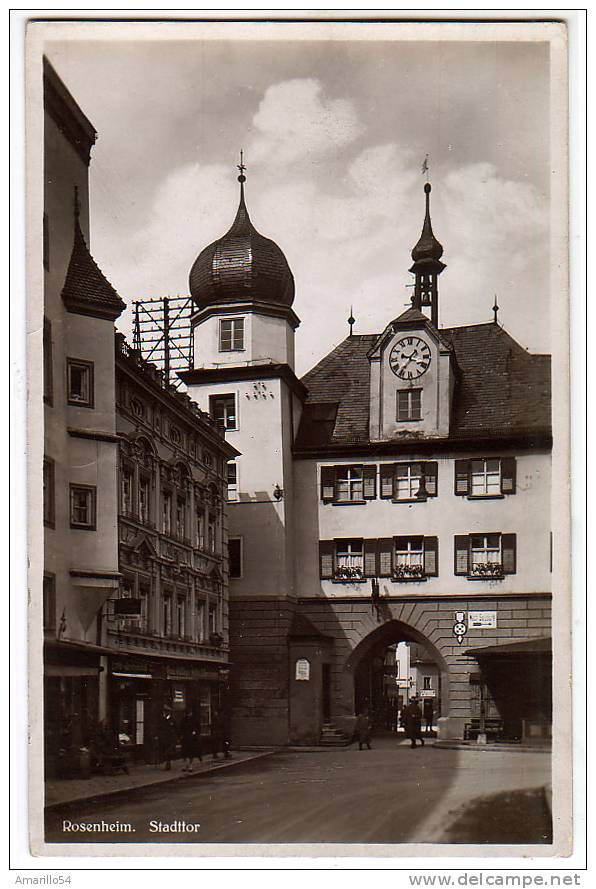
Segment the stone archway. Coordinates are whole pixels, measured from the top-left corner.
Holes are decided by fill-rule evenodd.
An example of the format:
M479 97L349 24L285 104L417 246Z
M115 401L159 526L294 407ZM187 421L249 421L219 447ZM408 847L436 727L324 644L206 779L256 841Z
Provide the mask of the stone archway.
M448 664L443 655L430 639L414 626L394 618L390 618L381 625L371 630L354 648L343 666L342 678L343 692L342 697L345 702L349 702L350 709L354 712L355 706L355 678L357 669L372 652L382 646L388 646L395 642L406 641L419 643L424 646L439 668L441 679L440 716L445 717L449 714L450 694L450 672Z

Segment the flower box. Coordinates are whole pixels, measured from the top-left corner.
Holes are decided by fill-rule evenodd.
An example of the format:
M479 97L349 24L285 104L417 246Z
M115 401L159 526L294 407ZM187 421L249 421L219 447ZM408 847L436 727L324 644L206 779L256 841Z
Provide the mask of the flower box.
M469 575L470 579L501 579L504 575L502 565L496 562L488 562L486 563L477 564L471 567Z
M363 569L356 567L351 567L343 566L337 568L334 575L334 579L343 581L356 580L364 580Z
M394 580L420 580L424 578L424 570L422 565L399 565L394 568L393 577Z

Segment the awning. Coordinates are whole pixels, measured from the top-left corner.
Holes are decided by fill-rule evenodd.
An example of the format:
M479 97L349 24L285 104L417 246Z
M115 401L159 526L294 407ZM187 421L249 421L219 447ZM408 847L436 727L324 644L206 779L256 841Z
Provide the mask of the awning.
M510 643L489 646L472 649L468 649L464 654L478 658L484 657L515 656L528 656L538 654L552 654L552 640L549 636L548 638L539 638Z
M46 677L97 677L102 668L100 667L57 664L47 664L44 673Z
M62 653L71 652L80 652L88 654L92 654L101 655L113 653L113 649L110 649L104 646L77 640L55 639L44 639L44 648L48 651L53 651Z

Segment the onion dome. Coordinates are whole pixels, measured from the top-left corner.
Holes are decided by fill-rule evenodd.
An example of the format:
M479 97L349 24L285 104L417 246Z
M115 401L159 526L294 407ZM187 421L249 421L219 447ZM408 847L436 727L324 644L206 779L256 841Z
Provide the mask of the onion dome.
M411 255L414 262L429 261L427 260L439 261L443 253L443 247L438 241L434 235L430 217L430 197L431 187L430 183L426 183L424 189L426 196L426 211L422 233L418 242L412 251Z
M244 164L240 163L240 202L234 223L226 234L202 250L192 266L189 278L190 293L200 310L209 306L233 302L259 302L277 306L290 307L294 300L295 289L293 276L282 250L271 240L261 235L253 226L244 200Z

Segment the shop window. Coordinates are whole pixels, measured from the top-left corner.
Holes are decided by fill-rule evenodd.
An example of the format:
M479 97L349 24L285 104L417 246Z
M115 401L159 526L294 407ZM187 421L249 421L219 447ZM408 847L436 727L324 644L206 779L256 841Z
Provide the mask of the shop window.
M481 580L489 580L516 573L516 534L495 533L456 535L455 540L455 574L466 576L470 579Z
M43 517L44 525L51 527L55 527L55 464L52 459L46 457L43 461Z
M219 351L223 352L234 351L239 351L244 349L244 318L233 318L231 319L221 319L220 324Z
M226 465L227 487L227 498L230 503L238 500L237 462L233 461L229 461Z
M410 389L406 390L397 390L397 422L415 421L422 419L421 408L421 403L422 389Z
M220 429L226 431L233 430L237 430L237 419L236 400L234 394L210 396L210 415Z
M232 579L240 579L243 575L243 556L242 537L234 537L228 539L229 563L229 577Z
M75 529L96 530L96 486L71 485L70 486L70 526Z
M43 575L43 626L44 630L56 630L56 602L55 579L55 575L49 573Z
M92 408L94 404L94 366L92 362L72 359L67 359L67 396L68 404Z

